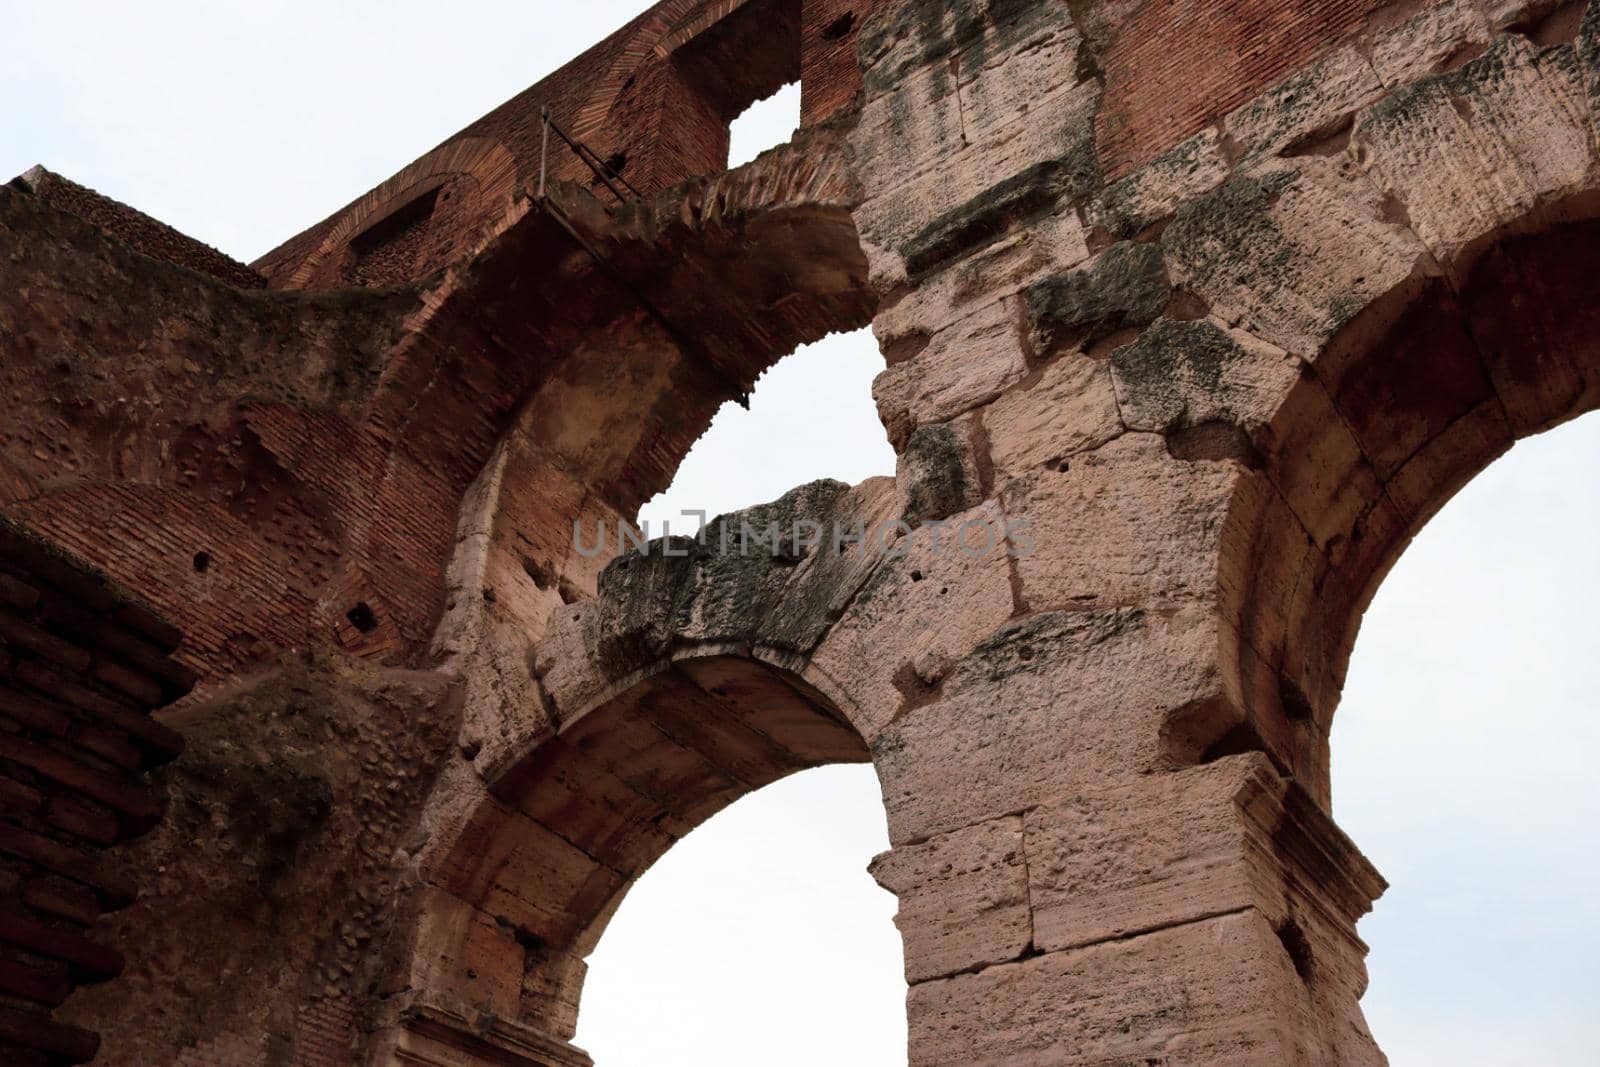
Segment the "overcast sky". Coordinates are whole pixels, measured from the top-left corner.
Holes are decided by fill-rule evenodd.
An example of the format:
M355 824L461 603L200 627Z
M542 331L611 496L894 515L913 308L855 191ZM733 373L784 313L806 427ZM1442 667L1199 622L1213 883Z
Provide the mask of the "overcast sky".
M1337 817L1395 886L1360 930L1373 948L1367 1015L1396 1067L1592 1067L1599 1062L1600 848L1597 844L1600 668L1592 606L1600 601L1600 422L1590 419L1523 445L1472 484L1419 538L1381 590L1361 637L1333 741ZM0 0L0 181L40 162L248 261L327 215L644 9L642 2L493 0L445 7L408 2L98 3ZM579 1039L603 1067L891 1066L904 1062L903 993L893 899L872 884L864 865L887 841L871 770L855 767L809 772L747 798L697 831L640 881L593 957ZM852 481L892 470L893 460L870 402L870 379L882 365L867 335L831 339L781 363L758 385L751 412L726 408L651 516L697 506L715 512L759 502L818 476ZM737 130L736 156L783 139L795 120L792 95Z

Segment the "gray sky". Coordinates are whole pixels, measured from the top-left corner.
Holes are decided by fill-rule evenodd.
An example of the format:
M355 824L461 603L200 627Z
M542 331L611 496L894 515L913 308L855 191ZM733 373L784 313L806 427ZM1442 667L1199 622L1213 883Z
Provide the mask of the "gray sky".
M1397 1067L1591 1067L1600 1062L1600 993L1596 759L1600 678L1590 606L1600 600L1599 420L1590 419L1524 444L1480 477L1420 536L1381 590L1361 637L1333 739L1336 814L1395 886L1360 930L1373 947L1367 1015ZM0 181L39 162L247 260L331 212L641 11L643 2L480 1L450 9L410 2L97 3L0 0ZM864 866L887 842L872 772L855 766L809 772L743 800L688 838L639 882L594 955L579 1038L603 1067L737 1067L793 1064L880 1067L904 1062L903 993L893 899L873 885ZM758 386L751 413L727 407L647 518L694 506L717 512L761 501L818 476L853 481L892 470L893 460L870 402L870 379L881 365L868 335L832 338L777 365ZM783 139L794 121L792 96L737 129L736 156Z

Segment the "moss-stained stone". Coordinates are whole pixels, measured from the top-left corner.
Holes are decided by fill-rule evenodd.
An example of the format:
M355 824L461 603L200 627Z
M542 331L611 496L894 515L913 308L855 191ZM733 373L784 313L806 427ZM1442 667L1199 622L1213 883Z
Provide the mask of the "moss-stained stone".
M1237 176L1209 194L1182 205L1162 237L1162 245L1177 259L1200 260L1230 246L1248 244L1266 255L1254 258L1253 276L1264 282L1289 261L1292 251L1269 212L1272 206L1294 179L1290 173L1277 173L1265 177Z
M617 679L663 656L680 640L748 642L776 607L797 566L819 546L795 540L795 531L821 527L832 519L834 502L849 488L837 481L820 481L796 488L777 501L715 518L697 538L656 539L644 549L627 552L609 564L599 579L599 594L608 611L595 652L605 672Z
M1134 342L1115 351L1110 362L1121 414L1130 429L1160 432L1218 422L1254 427L1266 424L1299 374L1298 365L1287 354L1210 320L1180 321L1163 319L1155 323Z
M1265 171L1237 177L1179 211L1162 236L1173 281L1206 302L1212 315L1274 346L1302 356L1318 351L1363 308L1426 265L1427 252L1408 229L1386 217L1371 182L1349 180L1331 161L1311 158L1275 162Z
M922 277L944 264L1001 236L1018 223L1039 215L1054 206L1062 196L1081 184L1083 159L1049 160L1032 165L932 221L908 241L903 250L907 272L913 279Z
M663 661L678 648L700 645L761 646L801 655L813 649L897 539L896 489L888 479L874 479L854 488L827 479L802 486L771 503L718 517L696 538L658 539L616 558L601 575L598 598L575 605L553 622L551 638L541 645L534 669L563 719L578 713L607 686Z
M949 517L977 505L982 497L978 468L969 434L965 428L951 424L932 424L914 430L899 458L897 479L905 496L904 520L912 526Z
M1220 150L1219 138L1215 129L1206 129L1133 173L1107 187L1085 206L1086 222L1118 240L1132 239L1145 229L1170 216L1182 201L1214 188L1228 178L1229 167Z
M751 640L767 647L801 655L812 651L851 604L863 584L882 564L897 541L883 539L901 532L895 522L899 493L893 480L876 477L834 497L827 512L817 517L819 543L793 571L793 576L783 591L782 608L763 619Z
M1111 247L1085 268L1035 284L1026 291L1025 300L1033 350L1041 355L1072 343L1090 344L1126 328L1144 325L1156 319L1172 295L1160 246L1125 243Z

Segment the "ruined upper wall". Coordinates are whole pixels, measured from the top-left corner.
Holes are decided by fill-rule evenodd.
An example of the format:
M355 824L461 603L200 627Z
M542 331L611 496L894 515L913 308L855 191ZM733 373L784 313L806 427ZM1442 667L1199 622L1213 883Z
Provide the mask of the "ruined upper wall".
M232 286L246 289L263 288L267 284L264 277L223 253L135 209L41 167L33 168L15 180L16 184L52 206L91 223L144 255L205 274Z
M505 217L514 193L536 188L544 158L552 178L580 182L606 197L603 181L554 137L547 158L543 150L542 108L548 106L553 120L595 152L626 184L647 195L726 168L729 124L743 109L794 81L803 84L803 124L811 126L854 104L860 84L854 49L856 31L880 0L664 0L591 49L455 135L358 200L264 256L254 265L279 289L389 285L418 278L469 253Z
M1057 0L903 0L825 40L864 70L861 113L814 127L748 166L613 209L564 182L549 203L471 201L490 176L516 190L528 166L492 123L472 128L339 217L272 292L243 292L137 254L35 196L0 186L0 386L11 402L0 436L0 507L147 596L184 628L190 667L208 684L180 714L190 753L156 784L179 804L138 853L142 904L116 920L138 970L67 1007L119 1062L348 1065L362 1041L460 1039L444 1062L507 1063L504 1047L565 1048L596 904L637 872L591 832L657 828L649 778L681 757L606 746L597 724L628 724L607 692L658 661L764 656L856 723L880 771L896 851L875 869L903 902L912 1056L917 1066L1078 1062L1379 1063L1355 1005L1364 977L1352 926L1377 886L1326 820L1326 732L1362 599L1417 522L1509 440L1600 402L1592 320L1600 2L1576 38L1550 4L1445 0L1357 15L1318 6L1208 3L1065 4ZM909 553L865 575L845 556L619 565L601 583L572 533L627 514L667 481L715 409L798 343L872 319L889 362L874 392L902 461L896 480L816 493L866 520L905 518ZM690 70L641 55L634 84L709 85L715 55L753 64L710 99L735 100L793 68L738 51L740 16L775 10L752 0L659 31L664 56L704 47ZM1472 276L1463 251L1560 207L1585 220ZM1027 523L1028 552L936 552L941 522ZM666 103L621 150L665 168L689 146ZM560 746L583 739L599 768L573 792L534 795L504 769L569 790ZM1244 78L1223 56L1248 53L1284 76L1234 108ZM569 799L643 817L533 825ZM471 256L411 289L366 291L426 260ZM1118 51L1142 47L1160 69L1134 87L1114 73ZM844 26L838 6L801 7L801 71L811 25ZM490 239L442 221L477 202ZM565 224L631 283L606 280ZM1382 315L1427 293L1393 331ZM611 76L622 51L580 77Z
M664 0L588 51L469 126L346 208L270 252L253 266L280 288L378 287L413 280L471 253L505 215L515 193L535 187L545 157L553 177L582 182L604 198L604 183L561 144L542 152L542 107L628 183L647 195L726 167L729 122L749 105L797 79L803 86L802 124L811 126L856 106L862 83L857 57L861 29L883 8L889 8L876 39L914 38L926 46L889 70L905 74L939 60L958 87L978 84L983 55L968 55L942 28L949 0L886 5L880 0ZM1445 24L1481 17L1496 29L1516 28L1535 33L1563 4L1498 0L1312 0L1076 0L1066 5L1085 42L1079 66L1104 87L1094 123L1094 169L1105 182L1115 182L1216 124L1227 114L1361 34L1378 44L1372 61L1398 76L1431 44L1384 37L1416 11L1432 7L1462 9ZM987 19L1005 20L1012 4L973 4L955 20L975 31ZM1462 62L1470 53L1431 59Z
M1424 58L1449 64L1466 60L1482 48L1430 57L1430 48L1445 43L1457 47L1450 33L1483 16L1495 30L1514 29L1560 36L1563 30L1544 25L1563 5L1560 0L1533 4L1504 0L1475 0L1465 3L1434 0L1167 0L1074 2L1104 79L1106 97L1096 125L1098 158L1107 181L1117 180L1216 122L1219 118L1364 32L1373 46L1374 64L1388 77L1427 73L1426 69L1405 69ZM1435 40L1417 40L1388 32L1406 24L1413 15L1428 8L1452 8Z

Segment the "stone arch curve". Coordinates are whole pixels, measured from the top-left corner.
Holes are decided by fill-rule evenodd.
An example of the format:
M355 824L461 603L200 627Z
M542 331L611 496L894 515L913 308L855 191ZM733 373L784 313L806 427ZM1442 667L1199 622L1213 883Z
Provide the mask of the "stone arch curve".
M698 822L753 789L805 767L871 760L878 774L896 849L873 866L880 883L900 895L907 978L918 982L1028 951L1029 938L1020 879L1020 819L965 829L966 765L983 757L985 723L977 721L946 743L944 727L902 729L903 720L950 690L968 707L987 704L1035 655L1053 662L1058 641L1093 646L1117 635L1089 634L1054 616L1019 624L1004 553L956 550L939 527L906 523L906 479L878 478L853 487L824 481L797 488L776 502L716 519L699 538L675 538L617 557L600 573L595 594L558 610L532 653L533 687L512 731L462 751L415 860L414 918L398 945L397 985L408 991L405 1010L377 1047L384 1055L407 1042L450 1041L479 1013L524 1045L553 1048L531 1063L584 1063L564 1050L574 1030L584 962L632 880ZM999 511L990 503L955 516L962 524L1000 525ZM997 866L1007 884L997 900L985 888ZM493 973L468 959L510 960ZM926 839L951 827L956 844ZM928 753L943 748L953 762L946 768ZM1030 699L1049 702L1048 689L1034 685ZM1002 750L1027 741L1002 735Z
M338 286L336 273L351 242L429 194L450 187L461 202L448 206L449 222L440 228L445 238L453 242L451 254L436 252L423 258L433 262L448 262L468 249L504 214L517 187L518 163L510 151L495 139L463 136L439 147L394 175L338 215L321 243L287 277L282 286L291 289ZM406 270L399 278L409 279L412 273Z
M869 742L888 715L870 708L872 697L810 661L831 628L887 557L871 543L839 550L768 535L801 522L820 526L838 516L883 515L895 496L892 481L881 479L853 488L827 481L803 487L768 506L724 517L709 527L703 540L676 539L616 558L601 574L598 593L559 612L534 656L540 694L521 734L463 767L449 817L416 863L415 916L398 971L415 995L379 1051L469 1055L516 1048L529 1064L584 1064L587 1058L571 1047L586 958L633 881L683 835L729 803L786 775L814 766L873 760ZM496 1020L496 1032L466 1040L476 1012ZM746 529L760 542L744 551L722 545Z
M1255 747L1266 751L1325 805L1329 803L1327 736L1363 613L1382 580L1417 531L1465 484L1518 441L1600 406L1600 351L1595 344L1594 272L1600 263L1600 210L1592 114L1573 48L1537 48L1519 37L1499 39L1483 58L1423 82L1354 116L1350 147L1337 166L1299 160L1228 184L1175 222L1166 239L1181 276L1235 324L1170 328L1184 360L1208 364L1220 405L1195 404L1179 421L1233 438L1241 467L1219 532L1218 573L1224 681L1244 718L1212 723L1204 734L1212 756ZM1220 212L1241 236L1229 251L1200 255L1203 212ZM1497 144L1498 180L1486 175L1485 141ZM1242 254L1255 257L1254 294L1243 285ZM1286 286L1269 296L1262 282Z
M865 326L876 306L851 212L856 195L844 147L835 134L820 132L734 172L683 186L616 214L586 213L581 195L565 202L573 226L628 280L618 284L541 211L532 211L497 239L491 263L435 305L417 350L423 361L445 352L458 362L433 371L425 389L441 394L409 408L410 437L457 434L478 414L474 403L487 386L502 406L481 470L460 514L446 610L435 639L436 652L492 685L468 698L467 736L489 756L525 732L527 709L537 706L526 656L555 613L594 592L599 571L617 550L615 531L667 484L721 405L742 395L778 359L826 334ZM555 256L557 284L537 298L568 306L552 320L583 306L587 328L552 337L528 331L530 297L513 282L529 263ZM454 340L481 331L508 338L528 337L532 358L513 360ZM586 556L574 546L574 523L612 530L610 551Z
M869 760L867 747L820 693L787 670L736 653L680 657L568 719L494 779L474 803L453 846L427 877L417 959L453 955L468 971L436 971L426 988L434 1007L470 1019L473 1010L485 1010L512 1032L521 1026L551 1043L550 1062L586 1062L578 1052L560 1047L574 1035L586 959L633 882L683 836L728 804L803 768ZM468 926L466 944L430 936L452 914Z

